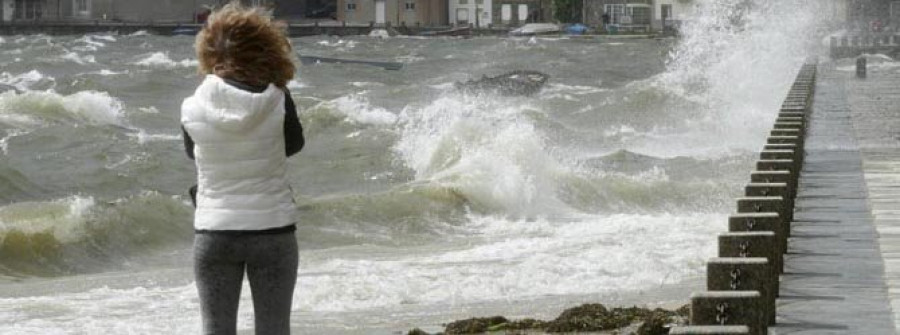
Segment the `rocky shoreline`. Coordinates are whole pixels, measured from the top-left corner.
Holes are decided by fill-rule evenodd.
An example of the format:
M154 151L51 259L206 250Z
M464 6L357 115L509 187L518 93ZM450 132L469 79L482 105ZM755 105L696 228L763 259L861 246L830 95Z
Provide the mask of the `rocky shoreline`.
M594 303L566 309L555 320L547 321L528 318L516 320L512 320L499 316L459 320L446 324L444 332L434 333L429 333L417 328L409 331L406 335L450 335L473 334L507 334L512 335L568 333L623 334L648 335L661 335L668 334L670 327L687 324L689 316L689 304L674 310L669 310L661 308L650 309L637 307L619 308L608 308L602 304Z

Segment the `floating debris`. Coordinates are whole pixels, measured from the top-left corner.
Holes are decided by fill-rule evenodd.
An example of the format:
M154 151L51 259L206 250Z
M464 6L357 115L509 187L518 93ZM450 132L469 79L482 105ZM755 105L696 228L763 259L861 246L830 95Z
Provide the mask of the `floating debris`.
M347 64L359 64L380 67L387 70L399 70L403 68L403 64L395 62L374 61L362 60L346 59L311 56L300 55L299 58L303 65L314 65L324 63Z
M494 92L508 96L527 96L532 95L540 91L542 87L549 79L548 75L537 71L521 70L516 70L493 77L484 76L478 80L471 80L463 83L457 82L454 86L460 90L469 93Z

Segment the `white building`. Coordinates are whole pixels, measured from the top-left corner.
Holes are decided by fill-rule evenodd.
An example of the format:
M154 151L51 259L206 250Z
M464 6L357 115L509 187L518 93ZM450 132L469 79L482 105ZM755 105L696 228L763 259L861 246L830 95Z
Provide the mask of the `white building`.
M828 22L833 25L840 26L844 26L848 23L849 4L850 6L849 0L822 0L823 11L821 13L826 22ZM900 1L892 1L892 12L894 12L894 4L900 4ZM898 6L898 10L900 10L900 6Z
M652 25L655 30L661 30L665 27L676 27L691 19L695 12L696 1L692 0L656 0L654 3L654 15Z
M449 0L449 23L456 25L471 25L477 27L486 27L493 24L492 0Z

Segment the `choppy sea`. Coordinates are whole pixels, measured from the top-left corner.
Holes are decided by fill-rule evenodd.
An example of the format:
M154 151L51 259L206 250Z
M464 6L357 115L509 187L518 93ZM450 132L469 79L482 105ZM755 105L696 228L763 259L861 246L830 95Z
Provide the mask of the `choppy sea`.
M481 314L542 315L551 306L639 293L644 304L664 300L653 294L703 276L705 260L715 254L715 234L722 232L778 108L804 59L820 51L816 37L827 31L812 0L763 1L748 11L739 9L736 0L702 1L679 39L569 38L430 38L310 37L291 39L298 54L404 63L400 72L359 65L320 64L300 67L290 87L306 132L307 148L289 161L289 176L299 208L300 265L293 306L293 324L299 334L387 334L416 327L436 327L454 317ZM192 211L186 190L194 181L194 165L184 154L179 125L180 103L199 83L191 37L109 33L78 36L0 36L0 334L198 334L199 309L191 271ZM453 83L518 69L537 70L551 75L541 93L527 98L457 92ZM248 286L244 286L238 326L248 333L254 321Z

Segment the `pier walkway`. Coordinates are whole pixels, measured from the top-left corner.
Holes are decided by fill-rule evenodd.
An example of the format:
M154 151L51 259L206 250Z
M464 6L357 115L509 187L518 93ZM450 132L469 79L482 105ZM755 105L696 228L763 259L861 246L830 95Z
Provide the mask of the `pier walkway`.
M800 176L795 202L795 209L777 304L777 324L769 328L769 334L896 334L889 299L889 285L900 277L885 275L885 263L900 267L900 252L900 177L888 175L900 172L900 127L900 75L873 73L866 79L857 79L853 72L835 70L832 62L818 65L818 76L805 143L806 154ZM893 251L893 257L881 257L884 251ZM893 224L894 236L886 235ZM888 221L891 214L890 208L894 209L892 222Z

